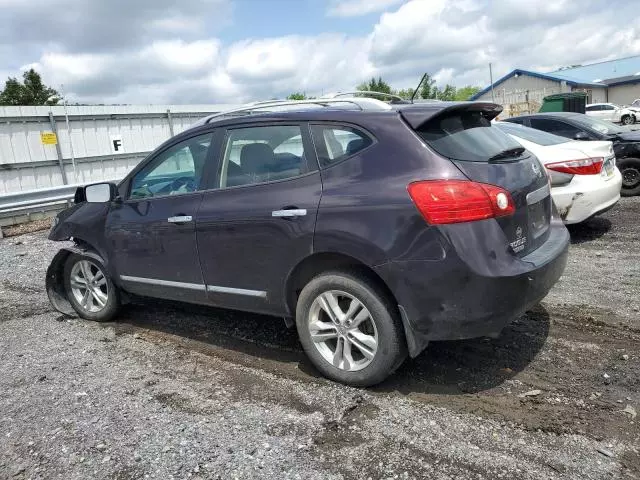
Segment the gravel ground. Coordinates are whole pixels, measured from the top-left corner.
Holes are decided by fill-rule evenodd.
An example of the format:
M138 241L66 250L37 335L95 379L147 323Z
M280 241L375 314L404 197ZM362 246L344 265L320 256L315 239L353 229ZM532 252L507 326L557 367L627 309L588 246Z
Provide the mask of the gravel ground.
M498 339L480 339L458 342L435 342L419 357L409 361L389 380L375 389L361 390L338 385L320 378L304 357L293 331L287 330L279 319L222 310L143 301L127 306L117 323L101 324L63 318L50 308L43 286L44 271L61 244L47 241L45 231L0 240L0 478L130 479L145 478L231 478L370 479L386 478L563 479L640 478L640 430L635 413L640 407L640 313L640 253L635 246L640 233L640 198L623 199L615 210L571 230L573 244L566 274L541 305L509 325Z

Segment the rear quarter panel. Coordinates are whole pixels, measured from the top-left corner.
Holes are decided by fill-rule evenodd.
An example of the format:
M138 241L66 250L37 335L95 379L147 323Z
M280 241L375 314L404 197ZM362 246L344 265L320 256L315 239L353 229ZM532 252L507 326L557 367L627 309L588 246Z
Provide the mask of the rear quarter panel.
M378 140L373 145L353 156L322 171L323 192L319 209L314 240L314 252L334 252L349 255L370 266L374 266L395 259L428 259L442 256L441 237L437 229L429 226L417 210L408 194L407 185L414 181L441 178L466 178L452 163L433 154L399 117L391 118L388 116L360 124Z

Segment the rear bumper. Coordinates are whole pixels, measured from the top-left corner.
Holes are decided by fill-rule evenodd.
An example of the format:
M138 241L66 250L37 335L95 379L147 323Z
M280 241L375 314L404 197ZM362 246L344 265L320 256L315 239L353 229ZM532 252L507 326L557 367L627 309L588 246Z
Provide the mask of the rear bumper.
M595 176L588 176L593 178L575 176L568 185L560 187L553 187L551 192L553 200L565 224L572 224L582 222L595 215L611 208L619 201L622 182L622 177L617 167L612 177L606 180L602 179L599 175Z
M519 258L509 252L499 254L489 246L488 241L478 246L477 237L482 231L464 241L451 243L443 250L447 253L441 261L389 262L376 268L378 273L387 283L398 301L407 333L410 355L415 356L432 340L451 340L498 335L505 325L522 314L544 298L563 273L567 261L569 238L567 230L559 220L553 220L548 239L541 247L525 257ZM495 229L487 223L475 221L475 226L469 225L465 227L484 229L486 234L495 235Z

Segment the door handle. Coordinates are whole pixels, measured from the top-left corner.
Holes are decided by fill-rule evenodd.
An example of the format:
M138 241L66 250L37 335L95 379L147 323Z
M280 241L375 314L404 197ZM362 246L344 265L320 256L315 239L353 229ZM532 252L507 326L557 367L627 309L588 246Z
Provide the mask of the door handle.
M272 211L272 217L289 217L306 216L308 210L304 209L284 209L282 210L278 210Z
M179 216L173 216L168 218L167 221L170 223L177 223L175 224L192 222L192 216L188 215L183 215Z

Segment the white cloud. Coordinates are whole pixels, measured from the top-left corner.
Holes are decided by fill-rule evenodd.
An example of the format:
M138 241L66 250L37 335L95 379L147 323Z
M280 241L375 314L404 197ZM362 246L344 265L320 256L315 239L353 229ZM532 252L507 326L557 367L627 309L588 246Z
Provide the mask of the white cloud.
M430 73L440 85L451 83L460 86L469 84L485 86L489 80L488 63L492 62L495 79L515 68L550 70L560 66L640 54L640 14L634 1L621 2L615 10L604 0L583 0L581 13L577 16L569 0L560 0L550 3L545 0L415 0L409 1L380 16L368 33L356 36L339 33L253 38L226 44L201 28L216 8L227 8L228 0L183 0L179 5L171 0L139 1L140 11L110 30L92 16L106 12L81 0L51 0L59 6L75 7L74 20L89 22L78 31L64 25L55 25L55 33L39 32L19 37L25 43L17 46L0 31L0 56L15 64L0 64L2 75L20 76L19 65L35 64L47 83L55 87L64 84L70 100L100 103L178 103L235 102L282 97L296 90L311 94L352 89L363 80L380 75L395 88L414 87L424 71ZM23 27L39 20L39 9L25 9L22 4L2 0L4 12L16 12L16 22ZM330 3L332 8L356 8L360 1ZM368 7L389 8L391 1L365 2ZM123 5L126 0L111 0Z
M351 17L360 16L384 10L403 1L404 0L332 0L327 11L327 16L346 17Z

